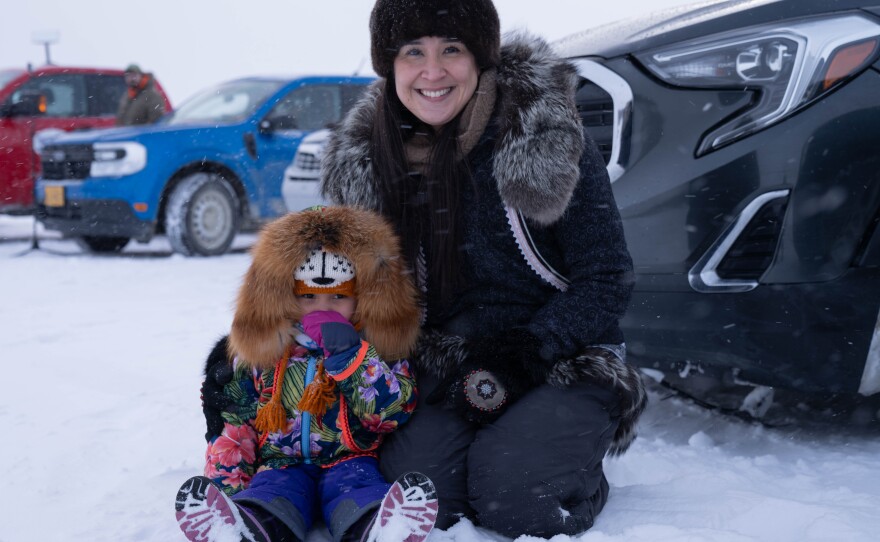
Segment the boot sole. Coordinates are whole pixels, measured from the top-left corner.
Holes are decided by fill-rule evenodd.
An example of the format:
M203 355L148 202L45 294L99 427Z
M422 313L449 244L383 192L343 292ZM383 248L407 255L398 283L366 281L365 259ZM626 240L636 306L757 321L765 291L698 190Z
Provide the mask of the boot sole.
M366 530L361 542L423 542L434 527L438 511L438 500L433 482L426 475L416 472L411 472L403 475L394 482L384 498L377 514L370 526Z
M247 514L242 514L233 501L207 478L202 476L196 476L184 482L178 492L175 504L176 517L179 526L190 542L210 542L218 540L235 540L237 535L240 542L268 542L262 531Z

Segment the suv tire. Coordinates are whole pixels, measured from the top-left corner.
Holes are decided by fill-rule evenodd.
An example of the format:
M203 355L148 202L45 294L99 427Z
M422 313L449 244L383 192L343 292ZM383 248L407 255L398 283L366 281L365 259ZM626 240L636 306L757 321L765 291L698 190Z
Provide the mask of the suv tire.
M165 231L173 250L184 255L210 256L223 254L227 251L238 231L239 223L239 201L234 191L227 181L217 174L205 173L196 173L185 178L175 187L168 201L165 212Z
M84 251L94 253L119 253L129 242L131 238L125 237L113 237L91 236L82 236L75 239L77 243Z

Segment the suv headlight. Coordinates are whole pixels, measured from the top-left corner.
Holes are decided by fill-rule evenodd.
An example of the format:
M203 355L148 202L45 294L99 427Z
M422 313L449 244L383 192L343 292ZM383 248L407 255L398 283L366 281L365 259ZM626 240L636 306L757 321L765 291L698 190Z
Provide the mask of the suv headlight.
M122 176L133 174L143 169L146 165L147 155L146 149L142 144L134 142L114 142L110 143L93 143L93 159L90 170L90 177Z
M755 100L751 106L704 136L696 152L699 156L778 122L800 108L824 95L868 66L877 55L880 38L880 25L860 15L846 15L827 18L816 18L770 24L706 37L635 55L655 75L671 85L695 88L713 88L757 91Z

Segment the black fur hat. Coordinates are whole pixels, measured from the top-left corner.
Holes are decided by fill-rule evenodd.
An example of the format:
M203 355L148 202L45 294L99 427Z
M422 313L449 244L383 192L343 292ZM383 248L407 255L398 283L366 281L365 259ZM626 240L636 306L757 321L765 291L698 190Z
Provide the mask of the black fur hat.
M474 56L480 69L496 66L500 61L500 22L492 0L377 0L370 17L371 49L373 68L380 77L389 77L393 72L393 62L401 46L410 41L426 36L454 37L461 40Z

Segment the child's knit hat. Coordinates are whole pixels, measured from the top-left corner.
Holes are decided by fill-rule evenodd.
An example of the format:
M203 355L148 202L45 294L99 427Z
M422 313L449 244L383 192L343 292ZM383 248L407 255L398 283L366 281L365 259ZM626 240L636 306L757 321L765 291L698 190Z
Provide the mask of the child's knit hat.
M296 295L313 294L340 294L352 297L356 295L354 264L344 255L328 251L321 246L310 252L307 258L296 270L294 274Z

